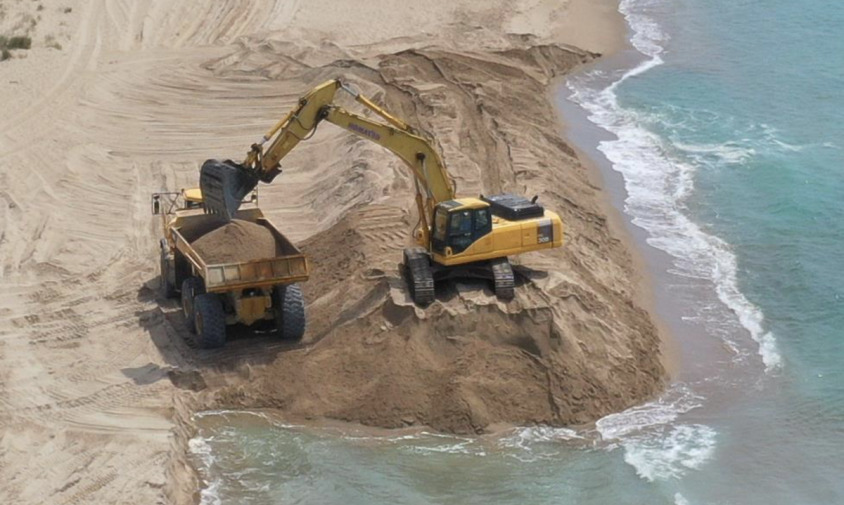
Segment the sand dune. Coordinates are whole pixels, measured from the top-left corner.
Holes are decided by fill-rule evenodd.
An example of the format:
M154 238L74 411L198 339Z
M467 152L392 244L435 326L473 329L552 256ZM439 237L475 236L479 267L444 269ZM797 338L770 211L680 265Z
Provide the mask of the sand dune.
M426 7L391 8L392 2L273 2L181 2L118 0L63 3L44 0L29 52L0 63L0 423L0 500L11 503L156 503L192 501L197 485L183 459L191 409L201 406L274 406L301 417L327 416L386 426L424 422L449 431L483 430L490 422L582 423L646 397L662 384L656 330L635 299L635 273L624 245L612 231L587 172L561 138L546 94L553 78L591 60L595 54L570 47L572 12L589 11L586 49L605 50L616 39L614 23L583 7L589 2L426 2ZM535 195L565 218L571 239L564 250L523 257L519 299L505 306L477 286L456 285L425 313L407 304L395 266L413 220L412 183L404 167L383 150L327 125L287 158L279 182L261 190L261 204L271 219L314 257L315 276L306 288L313 323L304 343L291 345L266 336L235 339L222 352L199 351L186 336L176 305L154 297L159 223L149 215L149 193L195 186L198 166L206 157L236 158L312 85L341 76L435 137L463 195L504 190ZM22 11L30 12L29 2L4 2L0 27L11 30ZM45 46L48 33L63 37L61 50ZM492 397L519 399L497 404Z

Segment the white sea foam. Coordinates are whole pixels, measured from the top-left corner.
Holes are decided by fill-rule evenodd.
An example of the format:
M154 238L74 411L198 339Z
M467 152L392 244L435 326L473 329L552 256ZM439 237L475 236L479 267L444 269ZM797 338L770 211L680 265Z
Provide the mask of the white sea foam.
M649 232L648 243L670 254L674 259L675 271L686 276L709 279L714 283L718 299L736 314L738 321L758 344L758 351L767 371L775 370L782 363L774 335L765 329L764 316L739 290L737 280L737 261L728 243L707 232L684 215L684 201L693 189L695 165L673 158L670 151L684 148L721 156L738 163L755 153L739 143L714 146L673 145L645 127L646 121L636 111L620 107L615 90L621 83L662 64L663 44L667 37L647 12L659 7L663 0L622 0L620 7L634 31L632 42L635 48L649 58L627 72L607 88L596 90L589 86L595 76L587 74L568 83L572 99L586 110L591 121L615 135L617 140L602 141L598 147L612 164L613 168L623 175L628 196L625 202L625 211L632 216L633 223Z
M499 440L499 446L514 449L518 449L530 452L534 444L546 442L575 440L584 439L574 430L566 428L556 428L544 426L537 426L533 427L516 428L510 435L503 437Z
M199 472L208 475L216 460L209 442L213 437L206 438L201 436L197 436L189 440L188 446L190 451L194 456L198 457L202 464ZM205 482L200 494L200 505L221 505L221 499L219 495L219 489L222 484L222 479L218 478Z
M675 493L674 500L675 498L675 505L691 505L689 501L680 493L678 492L679 493Z
M715 157L725 164L742 164L754 157L757 153L756 149L734 141L730 141L720 144L695 144L672 141L673 146L678 148L695 157L698 155Z
M596 421L596 429L604 440L622 439L631 436L635 436L672 423L681 415L701 406L704 399L682 383L675 383L656 400L613 414L608 415Z
M657 400L600 419L595 426L604 440L618 442L609 448L623 447L625 462L634 467L639 476L647 481L666 480L680 477L690 470L697 469L712 456L716 443L716 431L702 424L678 424L677 420L681 415L701 406L703 398L697 395L683 384L675 384Z
M638 475L649 482L679 478L689 470L698 469L712 457L716 443L716 432L711 428L701 424L687 425L682 424L673 427L664 437L643 436L625 439L622 443L625 450L624 460L636 469Z

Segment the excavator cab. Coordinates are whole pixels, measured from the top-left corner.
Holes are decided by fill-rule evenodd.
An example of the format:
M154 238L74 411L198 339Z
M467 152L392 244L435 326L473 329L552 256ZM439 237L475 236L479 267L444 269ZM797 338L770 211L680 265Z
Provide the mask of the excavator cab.
M445 256L449 256L462 253L476 242L490 234L492 230L492 219L489 204L473 199L466 199L469 201L451 200L438 204L435 211L431 244L433 252Z

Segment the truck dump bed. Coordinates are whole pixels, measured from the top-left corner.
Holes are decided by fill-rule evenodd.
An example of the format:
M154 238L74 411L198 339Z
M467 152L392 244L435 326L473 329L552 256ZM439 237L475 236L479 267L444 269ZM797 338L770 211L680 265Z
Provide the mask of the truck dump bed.
M305 255L269 221L265 218L258 208L241 210L235 217L268 228L275 239L277 253L275 257L242 262L208 264L191 244L201 237L224 225L215 216L198 213L194 215L180 217L178 223L172 229L175 246L193 267L195 274L204 278L206 292L223 292L240 289L268 287L306 281L309 276L309 269Z

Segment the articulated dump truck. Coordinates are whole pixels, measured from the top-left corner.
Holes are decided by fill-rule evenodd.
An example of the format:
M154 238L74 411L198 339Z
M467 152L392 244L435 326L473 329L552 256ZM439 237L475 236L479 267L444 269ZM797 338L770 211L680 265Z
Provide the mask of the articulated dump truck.
M157 193L152 196L152 214L161 215L165 235L160 242L160 287L163 297L174 298L180 294L182 308L188 329L196 335L198 344L203 348L216 348L225 345L227 326L237 324L252 325L263 320L275 320L280 338L291 340L301 339L305 331L306 319L303 295L299 284L309 278L309 264L302 252L273 225L256 205L244 205L233 218L265 227L276 241L276 254L270 257L240 262L215 263L204 258L192 244L202 237L227 224L205 212L201 192L197 189L188 189L178 193Z

